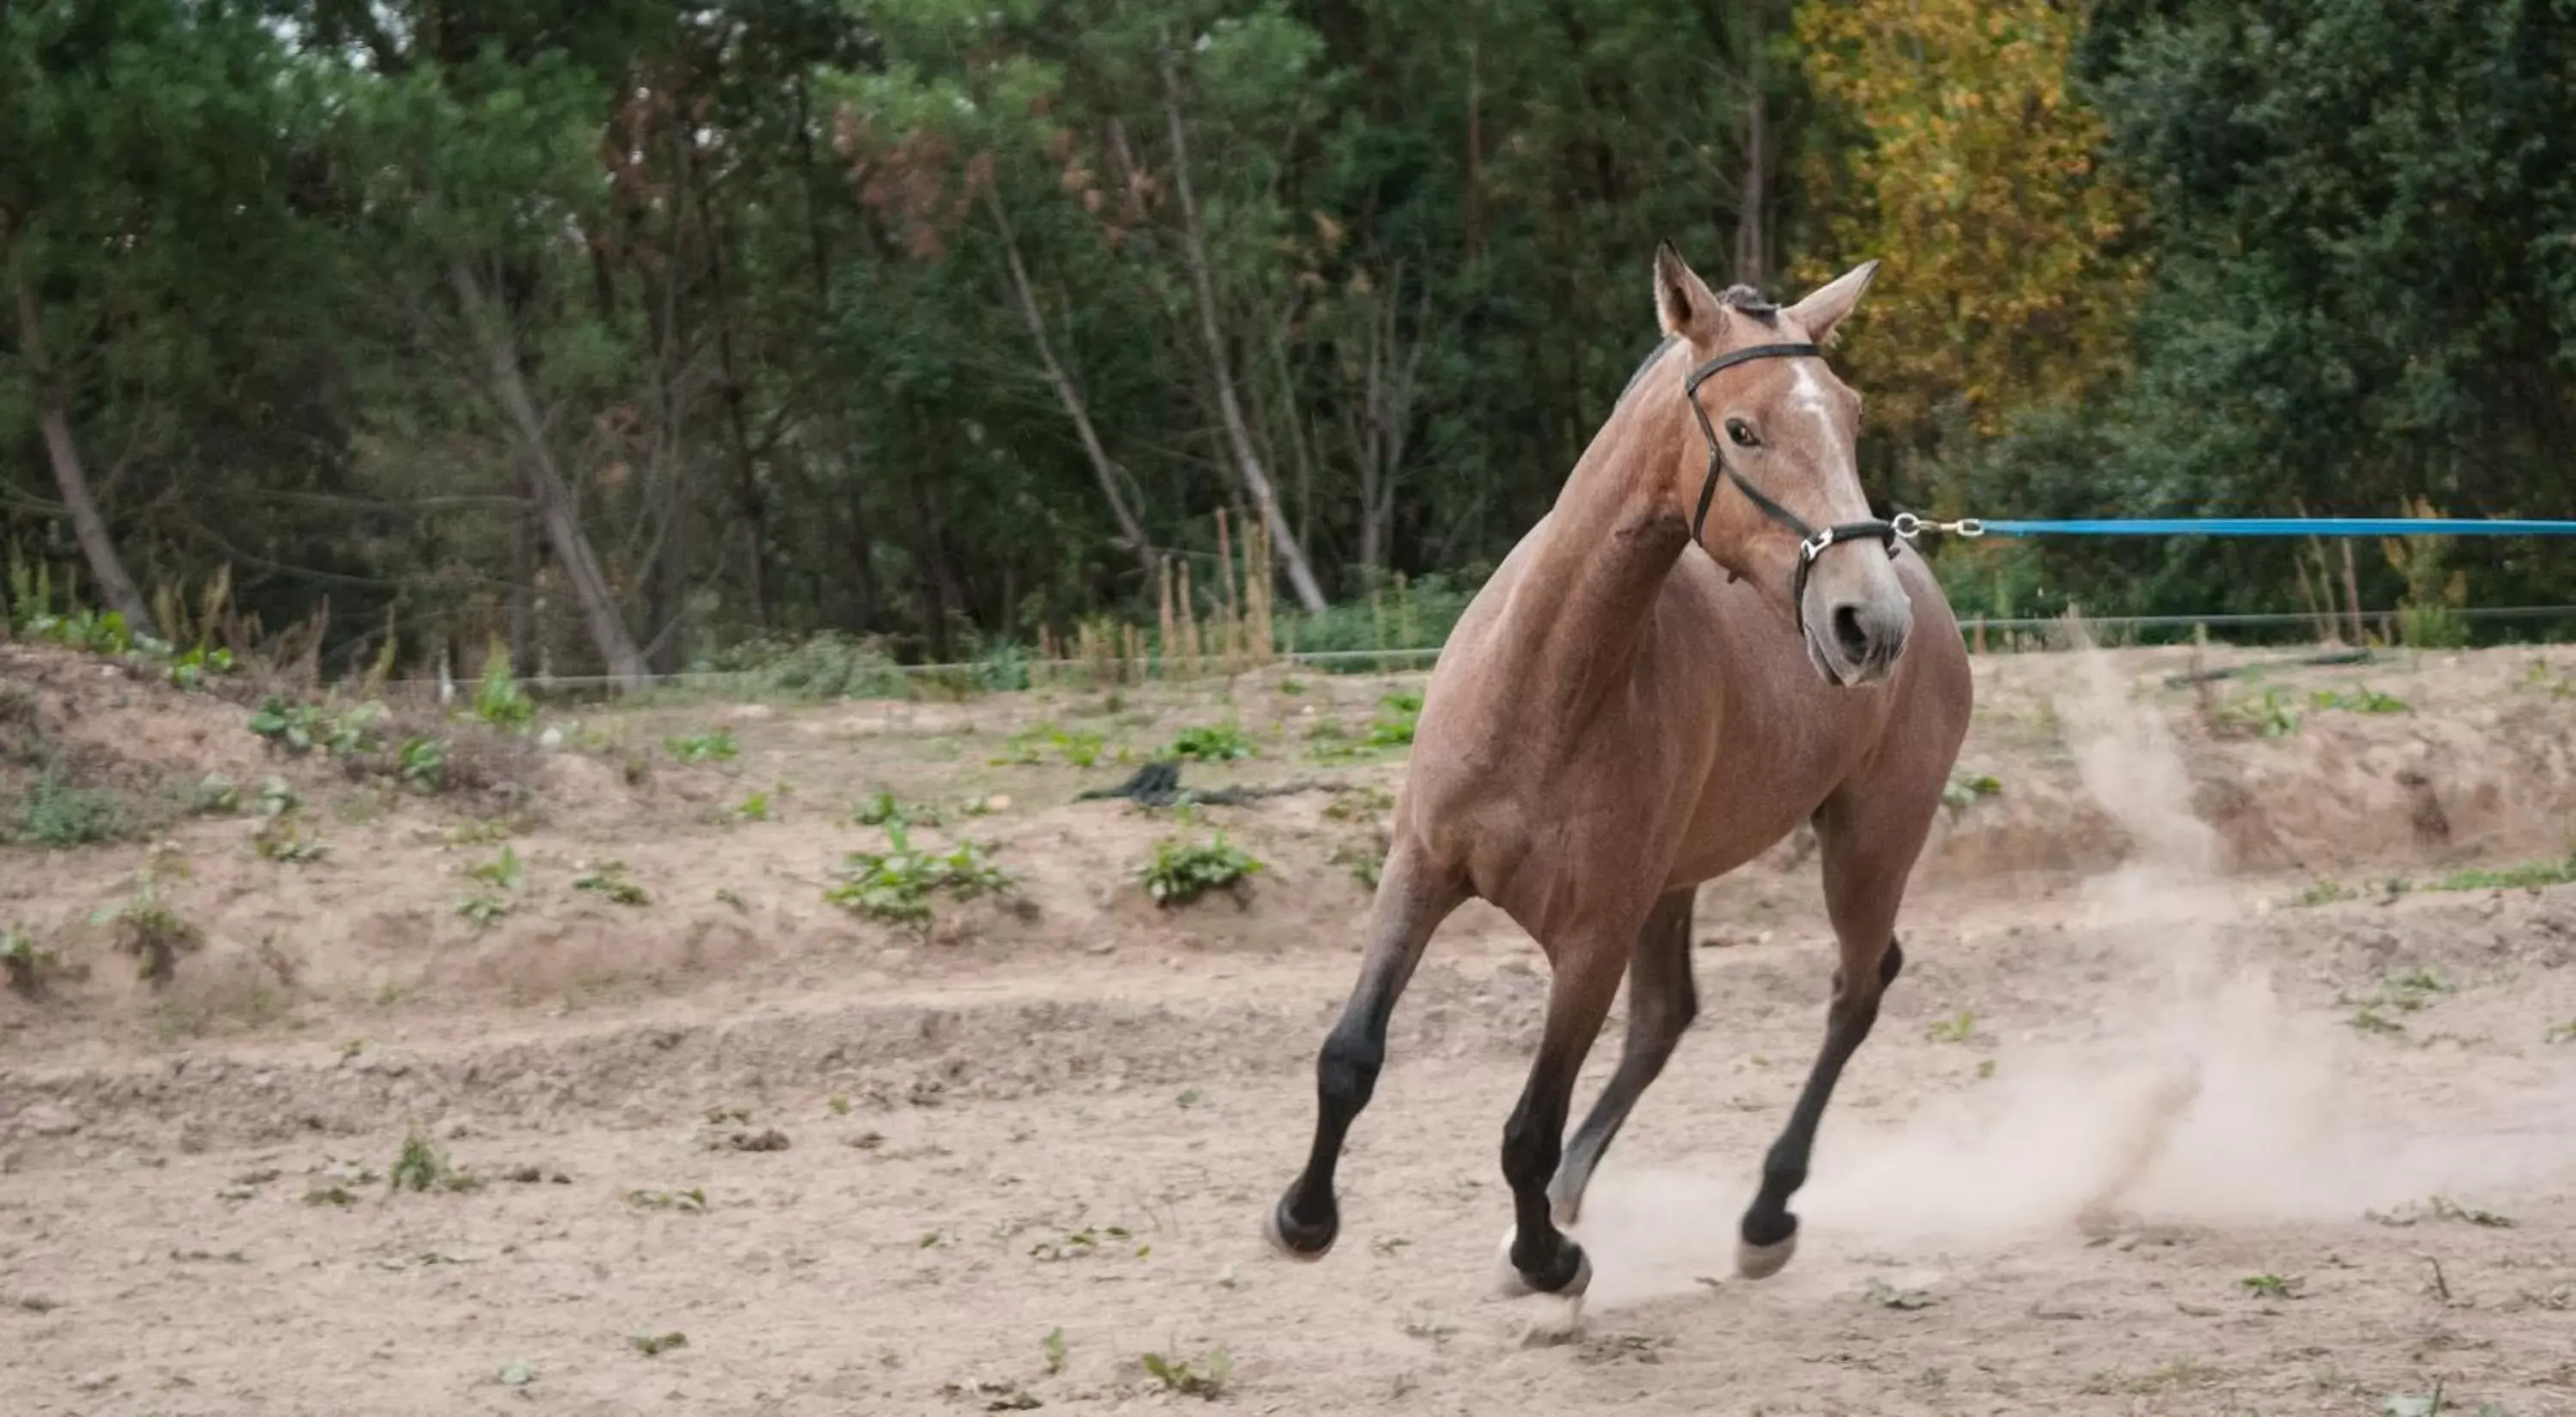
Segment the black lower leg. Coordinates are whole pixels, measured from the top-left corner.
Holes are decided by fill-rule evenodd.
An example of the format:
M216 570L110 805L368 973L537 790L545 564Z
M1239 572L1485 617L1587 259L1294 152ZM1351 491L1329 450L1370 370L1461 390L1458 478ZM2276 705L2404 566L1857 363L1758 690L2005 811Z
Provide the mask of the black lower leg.
M1759 1192L1741 1220L1740 1236L1747 1245L1766 1247L1781 1244L1796 1234L1797 1220L1787 1209L1789 1200L1806 1182L1814 1138L1842 1069L1872 1031L1881 994L1902 969L1902 948L1891 940L1881 961L1876 988L1855 989L1838 979L1835 999L1829 1010L1827 1037L1785 1128L1766 1155Z
M1317 1060L1318 1123L1307 1163L1279 1203L1275 1224L1281 1241L1300 1253L1317 1254L1330 1247L1337 1235L1339 1219L1334 1190L1334 1172L1351 1125L1370 1100L1384 1060L1385 1014L1354 1010L1328 1035Z
M1582 1250L1554 1226L1546 1188L1561 1159L1561 1137L1566 1123L1571 1079L1552 1079L1543 1068L1535 1073L1507 1122L1501 1149L1502 1170L1514 1196L1515 1231L1510 1256L1513 1267L1532 1288L1549 1293L1559 1292L1572 1282L1582 1265Z

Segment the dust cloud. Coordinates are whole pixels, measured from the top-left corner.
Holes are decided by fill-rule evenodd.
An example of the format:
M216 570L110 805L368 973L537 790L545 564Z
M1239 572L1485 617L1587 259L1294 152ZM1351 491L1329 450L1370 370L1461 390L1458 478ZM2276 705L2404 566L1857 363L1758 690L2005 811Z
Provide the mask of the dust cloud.
M2089 1236L2147 1225L2219 1226L2314 1220L2346 1224L2365 1210L2534 1175L2537 1158L2447 1108L2385 1105L2405 1084L2403 1055L2365 1052L2336 1015L2291 1007L2265 965L2238 950L2228 928L2255 908L2222 882L2219 835L2193 813L2191 777L2163 718L2134 697L2075 621L2065 628L2083 662L2082 691L2055 705L2086 790L2131 839L2127 863L2083 886L2073 932L2109 949L2109 967L2135 982L2119 1008L2000 1036L1991 1079L1922 1096L1891 1124L1837 1103L1822 1131L1809 1183L1799 1198L1804 1254L1777 1282L1850 1286L1854 1277L1837 1256L1879 1262L1892 1253L1963 1255L2038 1242L2077 1251ZM1682 1291L1731 1272L1736 1218L1750 1196L1760 1156L1728 1155L1622 1176L1615 1160L1592 1189L1580 1235L1599 1263L1596 1303Z

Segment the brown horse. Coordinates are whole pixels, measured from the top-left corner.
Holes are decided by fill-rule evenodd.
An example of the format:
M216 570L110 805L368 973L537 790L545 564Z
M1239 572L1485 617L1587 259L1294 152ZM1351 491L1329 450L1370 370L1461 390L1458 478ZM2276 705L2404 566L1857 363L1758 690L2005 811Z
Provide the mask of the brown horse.
M1807 820L1817 829L1826 902L1840 949L1824 1044L1740 1226L1739 1273L1765 1278L1791 1258L1798 1223L1787 1202L1805 1181L1815 1132L1839 1073L1871 1029L1883 990L1902 966L1894 919L1969 721L1973 687L1963 644L1940 589L1906 541L1912 526L1871 519L1852 457L1861 401L1829 370L1817 346L1858 303L1877 265L1862 265L1782 310L1740 286L1719 297L1667 245L1657 252L1653 286L1665 343L1640 371L1544 516L1478 594L1441 654L1426 694L1355 989L1318 1058L1319 1116L1307 1164L1267 1218L1269 1240L1290 1258L1320 1259L1339 1232L1334 1170L1348 1130L1374 1090L1391 1013L1436 926L1470 895L1494 902L1538 941L1554 971L1541 1043L1500 1148L1516 1216L1504 1252L1521 1289L1580 1296L1590 1262L1566 1234L1604 1151L1695 1015L1690 928L1696 886L1745 864ZM1616 1072L1571 1142L1562 1141L1575 1080L1626 971L1631 1022Z

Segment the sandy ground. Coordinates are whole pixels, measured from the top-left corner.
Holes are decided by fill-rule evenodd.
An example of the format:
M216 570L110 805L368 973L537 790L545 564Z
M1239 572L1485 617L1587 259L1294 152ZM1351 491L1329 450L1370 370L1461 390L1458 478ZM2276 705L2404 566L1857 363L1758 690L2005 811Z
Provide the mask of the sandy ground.
M1196 691L1043 692L940 705L663 706L566 724L504 837L491 799L423 801L351 781L327 762L267 763L234 706L25 650L0 649L0 674L42 694L55 731L147 770L289 776L332 854L300 866L257 858L244 820L187 821L168 834L190 871L167 895L208 937L165 990L137 983L89 912L121 895L138 847L0 854L0 908L64 960L46 998L0 997L0 1413L931 1413L1215 1406L1259 1413L2565 1413L2576 1409L2575 888L2430 890L2457 869L2564 857L2576 798L2576 658L2495 651L2169 687L2182 652L1982 659L1980 717L1962 765L2002 790L1963 798L1926 859L1904 927L1911 963L1824 1128L1797 1261L1760 1285L1729 1277L1735 1217L1819 1039L1830 951L1803 842L1702 894L1701 1021L1611 1152L1579 1229L1599 1275L1571 1338L1558 1301L1494 1298L1493 1246L1509 1215L1495 1150L1538 1026L1544 967L1508 921L1471 906L1446 927L1397 1018L1391 1065L1345 1164L1343 1241L1315 1266L1273 1258L1257 1224L1305 1149L1313 1051L1352 977L1367 855L1401 752L1315 761L1316 722L1359 732L1407 682L1266 675ZM878 787L950 810L923 842L973 836L1022 882L1014 901L944 904L926 934L855 920L819 898L841 853L884 843L848 812ZM1346 789L1174 816L1065 799L1121 769L1012 762L1049 722L1143 753L1183 725L1243 724L1262 755L1189 775L1206 784L1314 778ZM1268 864L1247 895L1158 912L1130 878L1157 838L1221 827ZM383 1179L415 1131L479 1188L395 1193ZM505 840L528 880L485 931L455 912ZM724 724L742 745L728 764L676 766L662 740ZM570 884L612 857L652 899L625 907ZM2317 702L2367 686L2406 703L2382 714ZM1578 1106L1616 1053L1614 1024Z

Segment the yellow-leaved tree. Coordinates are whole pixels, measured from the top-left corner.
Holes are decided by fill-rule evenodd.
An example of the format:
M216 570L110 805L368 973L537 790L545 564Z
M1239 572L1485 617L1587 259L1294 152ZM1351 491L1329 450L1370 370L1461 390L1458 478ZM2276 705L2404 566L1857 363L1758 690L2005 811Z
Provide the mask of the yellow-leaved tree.
M2123 247L2143 208L2137 194L2097 166L2102 120L2068 91L2068 60L2082 22L2078 5L2057 0L1805 0L1795 18L1807 81L1857 141L1809 154L1805 178L1823 228L1796 276L1809 285L1864 257L1884 259L1851 341L1855 383L1868 393L1871 421L1909 450L1929 451L1947 417L1992 436L2016 410L2079 398L2117 370L2146 261Z

